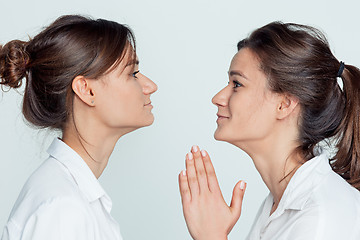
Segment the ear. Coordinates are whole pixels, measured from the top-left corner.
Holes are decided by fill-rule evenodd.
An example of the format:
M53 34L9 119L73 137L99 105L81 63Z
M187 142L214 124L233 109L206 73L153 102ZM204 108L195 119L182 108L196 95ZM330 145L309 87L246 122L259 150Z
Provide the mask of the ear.
M289 95L281 95L280 98L280 100L277 107L277 119L280 120L284 119L291 115L292 113L296 112L299 101L296 97Z
M82 76L78 76L74 78L72 82L72 88L74 92L83 102L89 106L95 106L95 94L94 90L91 86L91 82L86 78Z

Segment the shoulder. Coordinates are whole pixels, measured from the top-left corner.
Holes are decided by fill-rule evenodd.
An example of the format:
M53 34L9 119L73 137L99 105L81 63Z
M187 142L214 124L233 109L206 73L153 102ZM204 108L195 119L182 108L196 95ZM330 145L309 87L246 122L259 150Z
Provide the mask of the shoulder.
M310 196L308 204L311 206L318 206L319 209L330 209L334 210L327 214L338 214L346 212L353 213L349 215L354 215L360 213L360 193L357 189L353 187L345 180L339 175L332 171L330 171L317 186L314 186L314 190Z
M57 220L66 219L70 220L70 216L73 219L85 219L89 217L89 212L84 202L79 200L79 199L72 196L59 196L52 198L50 198L38 205L36 209L34 208L28 219L34 218L39 219L39 218L44 219L53 219L57 218Z
M84 220L88 218L90 214L84 203L84 201L80 201L79 199L72 196L56 196L58 197L48 199L40 205L33 212L30 218L39 218L48 219L58 217L58 220L63 219L70 220L70 216L73 219Z
M75 181L65 167L55 159L49 158L30 176L22 189L10 215L9 221L13 221L20 226L24 225L31 217L36 216L44 215L48 213L52 213L56 215L61 215L66 216L69 212L69 211L75 214L81 214L86 213L86 202L78 189Z
M51 198L55 198L59 196L75 196L79 195L77 185L67 168L55 159L50 157L29 177L22 190L19 196L20 199L29 198L36 202L41 202Z
M89 212L86 208L83 203L69 196L62 197L58 197L49 199L47 201L43 202L35 208L24 218L11 218L6 226L7 235L16 239L20 236L24 239L91 239L92 234L91 229L94 229Z
M355 236L360 239L360 230L357 229L360 224L360 192L349 184L340 176L331 170L330 172L323 177L323 179L313 190L303 209L299 212L301 216L296 223L297 227L293 226L295 231L301 230L301 232L313 235L319 237L315 239L355 239Z

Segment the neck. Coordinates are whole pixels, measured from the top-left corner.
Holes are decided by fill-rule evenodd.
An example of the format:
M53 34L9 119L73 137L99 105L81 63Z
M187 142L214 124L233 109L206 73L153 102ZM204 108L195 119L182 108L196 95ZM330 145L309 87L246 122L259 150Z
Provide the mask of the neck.
M273 129L270 135L263 139L254 141L241 142L234 144L246 152L252 159L264 182L273 196L274 198L274 208L272 212L276 209L287 186L291 178L300 166L302 161L294 151L298 145L297 140L297 132L291 129L283 129Z
M105 126L100 126L96 120L92 121L91 118L87 118L91 120L83 121L79 119L78 120L76 126L72 122L68 124L63 132L62 140L70 147L79 154L89 167L97 179L99 178L107 165L110 156L114 148L116 143L121 136L133 130L134 129L119 129L115 130Z

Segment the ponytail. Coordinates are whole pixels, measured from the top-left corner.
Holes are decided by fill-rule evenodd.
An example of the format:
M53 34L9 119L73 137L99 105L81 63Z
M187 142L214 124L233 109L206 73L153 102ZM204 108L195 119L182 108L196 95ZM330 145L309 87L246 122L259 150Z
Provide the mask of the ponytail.
M5 45L0 47L0 84L8 86L12 88L16 88L20 87L22 83L22 79L26 76L26 66L29 61L29 56L25 50L27 42L25 42L18 40L13 40Z
M333 170L343 177L346 180L354 187L360 190L360 69L350 65L345 65L345 69L341 77L343 81L343 92L345 96L345 110L343 119L339 126L338 131L337 152L332 163Z

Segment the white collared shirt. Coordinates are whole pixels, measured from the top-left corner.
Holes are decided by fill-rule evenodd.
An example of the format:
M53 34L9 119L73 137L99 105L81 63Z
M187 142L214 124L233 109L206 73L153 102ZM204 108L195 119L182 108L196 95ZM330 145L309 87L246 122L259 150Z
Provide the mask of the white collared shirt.
M273 197L270 193L261 206L251 230L247 238L249 240L325 240L360 240L360 192L349 184L340 176L333 171L329 163L327 152L322 152L321 154L303 164L296 172L290 181L284 193L276 210L270 216L270 212L273 204Z
M110 212L112 206L112 202L88 166L78 154L67 145L59 139L54 139L48 150L49 158L33 173L24 186L14 206L2 236L2 240L105 240L121 240L120 230L117 222L111 217Z

